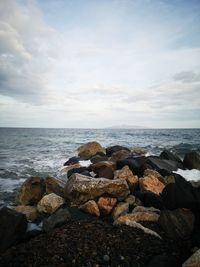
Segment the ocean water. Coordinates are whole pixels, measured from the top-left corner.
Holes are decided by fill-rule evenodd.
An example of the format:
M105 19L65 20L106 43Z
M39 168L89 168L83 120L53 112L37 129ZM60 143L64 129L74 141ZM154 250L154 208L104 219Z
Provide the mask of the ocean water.
M49 175L62 178L62 168L65 161L70 157L77 154L77 148L83 143L94 140L100 142L104 147L117 144L132 147L142 147L146 149L148 155L153 154L158 156L163 149L168 149L183 157L185 153L194 150L200 152L200 129L112 129L49 129L27 128L0 128L0 205L12 205L16 192L25 179L31 176L38 176L45 177ZM197 172L196 176L200 175ZM190 179L191 181L191 172Z

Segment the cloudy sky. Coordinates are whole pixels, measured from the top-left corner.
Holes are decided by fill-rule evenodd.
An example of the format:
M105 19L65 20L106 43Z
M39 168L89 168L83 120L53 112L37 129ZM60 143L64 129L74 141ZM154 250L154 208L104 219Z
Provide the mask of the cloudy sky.
M104 127L121 124L168 128L175 127L200 127L200 0L67 0L0 0L0 126L35 127Z

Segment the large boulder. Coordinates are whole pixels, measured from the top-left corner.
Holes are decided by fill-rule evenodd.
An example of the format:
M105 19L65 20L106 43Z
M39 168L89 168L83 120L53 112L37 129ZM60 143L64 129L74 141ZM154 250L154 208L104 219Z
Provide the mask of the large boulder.
M158 180L159 179L154 176L150 175L144 177L139 179L139 183L140 187L141 190L145 190L150 191L156 194L158 194L162 192L165 186L165 185Z
M116 161L121 159L127 156L129 155L127 154L131 153L127 150L123 149L118 151L117 151L113 153L112 154L111 158L110 159L111 161L116 162Z
M20 205L16 207L15 210L20 213L24 214L26 216L27 220L32 221L34 221L38 216L38 212L36 207L30 206L28 206Z
M39 177L30 177L23 183L16 197L16 204L19 205L33 205L38 203L38 202L42 197L45 192L45 184L43 179Z
M41 201L37 204L37 208L40 213L44 213L51 214L53 213L65 203L63 202L65 202L63 198L53 193L46 195L40 200Z
M125 179L127 182L132 192L133 191L138 187L139 183L139 181L138 176L134 175L133 174L132 172L127 165L125 166L120 170L116 170L114 173L114 179Z
M196 169L200 170L200 154L194 151L193 152L187 153L184 158L183 163L185 168L186 167L188 169Z
M127 165L130 169L134 175L138 175L139 176L143 175L143 167L147 160L147 158L143 156L139 157L137 157L129 156L129 157L121 159L116 162L117 166L117 169L121 169L125 166Z
M200 265L200 249L198 249L192 256L183 263L182 267L199 267Z
M160 157L160 158L168 160L170 160L182 163L181 159L175 154L168 150L165 150L161 152Z
M164 184L167 184L166 181L165 177L164 177L158 172L152 169L145 169L144 172L144 176L143 174L144 178L146 176L150 176L148 175L156 177L158 180Z
M106 215L110 214L112 210L116 204L117 203L117 199L112 197L101 197L99 198L97 203L100 211L102 215Z
M124 199L129 193L129 189L126 181L121 179L112 180L104 178L89 178L89 177L78 174L73 174L69 180L67 182L65 189L65 197L76 203L82 203L87 201L93 199L97 198L105 194L112 197L116 197L118 199Z
M140 191L135 193L135 196L141 200L144 206L149 207L154 207L158 209L162 209L163 208L163 204L161 196L150 191L148 191L140 192Z
M159 218L159 215L157 213L151 212L137 212L129 214L128 214L121 216L115 220L114 224L127 224L128 221L137 222L142 221L157 222Z
M101 177L109 179L113 179L114 175L114 170L115 172L116 167L115 163L114 163L110 161L102 161L100 162L99 162L95 164L90 165L90 169L98 176L96 177Z
M100 213L99 208L97 204L94 200L90 200L85 203L81 205L80 205L79 209L80 207L80 211L81 210L92 215L99 217L100 215Z
M14 245L25 237L27 226L27 220L24 214L18 212L14 210L12 210L6 207L5 207L0 210L0 252L2 252L11 246Z
M99 152L105 153L105 151L103 147L97 142L93 141L94 142L89 142L80 146L78 149L78 155L81 159L86 160L90 159L91 157L95 155Z
M53 230L53 229L60 226L65 223L71 219L71 217L70 213L68 209L62 209L62 208L58 210L50 216L48 218L44 219L42 229L44 230L42 231L49 232Z
M45 179L46 193L47 194L54 193L62 197L64 196L64 191L65 183L61 180L57 179L53 177L48 177Z
M88 176L91 176L89 171L87 167L81 167L77 168L74 168L69 170L67 174L68 179L69 178L73 175L71 174L78 173Z
M159 221L159 223L167 235L169 237L173 239L182 239L186 240L190 238L193 231L194 224L195 218L192 212L188 210L184 209L177 209L172 211L168 210L162 210L160 214Z
M114 146L107 147L106 150L106 155L109 157L111 157L113 153L114 153L121 150L125 150L129 152L130 152L130 149L126 147L118 145L114 145Z
M107 156L103 154L104 155L99 154L96 154L96 155L90 158L90 160L93 164L103 161L108 161L108 157Z

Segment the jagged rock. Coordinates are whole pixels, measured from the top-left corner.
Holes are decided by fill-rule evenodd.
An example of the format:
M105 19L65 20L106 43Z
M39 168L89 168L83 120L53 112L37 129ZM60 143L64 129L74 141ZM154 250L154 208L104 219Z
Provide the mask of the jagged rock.
M87 167L80 167L78 168L74 168L69 170L67 174L68 179L69 178L73 175L71 174L77 173L90 177L91 177L90 173Z
M140 147L136 147L132 149L132 152L138 155L141 155L142 156L146 154L146 150L144 148Z
M160 158L168 160L176 161L182 163L182 160L179 158L180 157L168 150L164 150L162 153L161 151Z
M30 177L23 183L16 197L16 204L19 205L33 205L38 203L38 202L42 197L45 192L45 184L43 179L39 177Z
M94 200L90 200L88 201L79 207L81 210L92 215L98 216L99 218L100 214L99 208L97 204Z
M101 213L101 214L106 215L110 214L113 208L116 204L117 203L117 199L116 198L108 197L100 197L98 200L97 204L98 204L99 209Z
M183 263L182 267L199 267L200 265L200 249L198 249L192 256Z
M120 216L127 214L129 210L129 203L125 202L121 202L117 204L112 213L113 220L115 220Z
M78 174L73 174L69 180L67 182L65 189L65 197L71 200L76 203L82 203L87 201L91 199L94 199L103 195L103 194L107 194L108 196L115 197L120 200L120 199L124 199L129 193L128 185L126 181L121 179L112 180L104 178L89 178L89 177Z
M116 162L117 168L117 169L121 169L125 166L128 165L128 166L134 175L142 176L143 174L143 167L147 160L147 158L143 156L139 157L136 157L130 156L119 160Z
M30 206L29 206L20 205L16 207L15 210L20 213L24 214L26 216L27 220L32 221L34 221L38 216L38 212L36 207Z
M157 213L151 212L137 212L133 213L120 216L114 223L117 224L126 224L126 222L135 221L133 222L144 221L148 221L157 222L159 218L159 215Z
M46 193L46 194L55 193L55 194L60 196L63 197L64 195L64 191L65 183L61 180L57 179L53 177L48 177L45 179Z
M134 195L130 195L125 199L125 203L126 202L131 206L133 206L135 204L136 200L135 196Z
M140 206L136 206L132 211L132 213L137 212L154 212L158 214L160 214L160 210L153 207L148 207Z
M106 150L106 155L109 157L111 157L113 153L114 153L121 150L125 150L129 152L130 152L130 149L126 147L118 145L114 145L114 146L107 147Z
M150 175L139 179L139 183L141 191L142 190L147 190L152 192L156 194L158 194L162 192L165 186L165 185L158 180L159 179L154 176Z
M67 166L62 169L62 172L66 173L67 175L69 171L75 169L77 169L81 167L80 163L79 162L71 165L69 165Z
M148 176L153 176L157 178L161 183L166 184L166 180L165 177L164 177L158 172L152 169L146 169L145 168L143 177Z
M108 161L108 157L105 155L101 156L103 155L96 154L96 155L90 158L90 160L93 164L103 161Z
M115 163L114 163L110 161L103 161L99 162L95 164L90 165L90 169L95 173L96 173L98 177L101 177L109 179L113 179L114 175L114 170L115 172L116 167Z
M37 204L37 208L39 212L44 213L52 214L53 213L60 207L65 203L63 202L65 202L63 198L53 193L50 194L46 195L40 200L41 201Z
M128 166L124 166L121 170L116 170L114 173L114 179L125 179L127 182L131 191L133 191L138 187L139 183L139 181L138 176L134 175L133 174L131 170L130 170Z
M86 160L90 159L91 157L95 155L99 152L101 152L105 154L105 151L103 147L97 142L93 141L94 142L89 142L80 146L78 149L79 152L78 155L81 159Z
M125 157L130 153L128 150L123 149L118 151L117 151L113 153L112 154L111 158L110 159L111 161L116 162L116 161Z
M64 163L64 167L65 166L73 165L79 163L80 159L80 157L75 156L70 158Z
M184 158L183 162L184 166L188 169L196 169L200 170L200 154L194 151L193 152L187 153Z
M189 239L191 236L194 226L194 222L195 218L193 213L191 211L184 209L177 209L172 211L168 210L165 210L161 211L159 219L159 223L167 235L169 237L173 239Z
M27 225L27 220L24 214L19 213L6 207L3 207L0 211L0 252L4 251L12 245L14 245L24 238L26 233Z
M60 226L65 223L71 219L71 217L70 213L68 209L60 209L58 210L50 216L48 218L44 219L42 229L44 230L42 231L49 232L53 230L53 229Z

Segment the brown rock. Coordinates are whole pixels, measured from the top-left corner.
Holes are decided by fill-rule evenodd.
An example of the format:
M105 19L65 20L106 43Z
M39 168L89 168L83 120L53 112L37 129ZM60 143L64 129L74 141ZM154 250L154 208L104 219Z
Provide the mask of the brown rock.
M182 267L200 267L200 249L198 249L192 256L183 263Z
M24 214L26 216L27 220L32 221L33 221L38 217L38 213L36 207L30 206L29 206L20 205L16 207L15 210L20 213Z
M42 213L42 212L50 214L54 213L57 209L63 205L65 201L64 200L63 198L53 193L50 194L46 195L45 195L40 201L37 205L37 210Z
M111 161L115 162L120 159L121 159L129 154L129 151L128 151L124 149L117 151L113 153L110 159Z
M154 176L151 175L147 176L143 177L145 178L140 178L139 181L140 189L143 190L147 190L151 191L156 194L157 194L161 193L165 186L165 185L158 180L159 179Z
M98 216L99 218L100 214L99 208L97 204L94 200L89 200L91 201L88 201L79 207L81 210L92 215Z
M44 181L42 178L38 177L30 177L23 183L16 197L16 204L19 205L32 205L37 204L37 203L42 197L45 192L45 186Z
M64 195L64 191L65 183L62 181L58 179L51 177L47 177L45 180L46 190L46 194L54 193L59 196L63 197Z
M167 235L169 237L173 239L189 239L193 230L195 217L193 213L189 210L185 209L178 209L174 210L165 210L161 211L160 217L159 220L159 224L160 224Z
M139 212L154 212L158 214L160 214L160 210L153 207L147 207L141 206L137 206L133 209L132 213Z
M127 224L127 222L132 221L138 222L139 221L150 221L157 222L159 218L159 215L153 212L136 212L134 213L128 214L121 216L116 220L115 221L114 223L117 224Z
M102 161L95 164L92 164L90 167L93 172L97 174L98 177L101 177L109 179L113 179L114 175L114 170L115 172L116 167L115 163L108 161Z
M125 179L127 182L131 190L133 190L137 188L139 183L139 181L138 176L133 175L132 171L131 171L127 165L125 166L120 170L116 170L114 173L114 179Z
M127 214L129 210L129 204L126 202L122 202L118 203L116 207L114 209L112 213L113 220L115 220L120 216Z
M117 199L116 198L106 197L100 197L97 203L100 211L103 215L107 215L110 214L113 208L116 204L117 203Z
M81 167L80 163L78 163L71 165L67 166L62 169L62 172L66 173L70 170L74 169L79 168Z
M132 149L132 152L138 155L142 155L141 156L146 154L146 150L144 148L140 147L136 147Z
M129 193L128 185L126 181L121 179L111 180L104 178L93 178L89 177L79 174L73 174L70 180L68 180L65 189L65 197L71 200L75 203L82 203L92 199L94 199L105 194L109 195L107 196L115 197L120 200L125 198Z
M90 157L90 161L94 164L102 161L108 161L108 157L106 155L102 156L102 155L97 154L91 158Z
M144 178L146 176L153 176L157 178L158 180L164 184L166 184L165 178L158 172L152 169L146 169L144 172L144 176L143 174Z
M97 154L99 152L101 152L105 154L105 149L98 143L94 141L92 142L91 142L81 145L78 149L79 153L77 154L79 155L81 159L85 160L89 159L93 156Z

